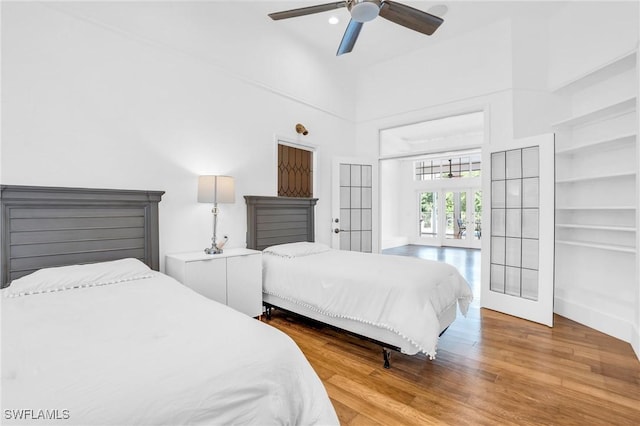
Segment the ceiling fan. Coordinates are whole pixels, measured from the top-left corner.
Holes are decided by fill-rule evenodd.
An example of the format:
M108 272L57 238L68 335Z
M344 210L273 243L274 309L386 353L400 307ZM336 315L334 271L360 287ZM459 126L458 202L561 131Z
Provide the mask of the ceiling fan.
M445 176L448 178L452 178L456 177L452 172L452 159L448 159L449 165L449 173Z
M355 44L364 23L375 19L378 15L392 22L427 35L432 35L443 22L442 18L430 14L403 4L388 0L348 0L338 2L306 7L268 14L274 20L278 20L318 13L345 7L350 11L351 18L338 49L336 56L351 52Z

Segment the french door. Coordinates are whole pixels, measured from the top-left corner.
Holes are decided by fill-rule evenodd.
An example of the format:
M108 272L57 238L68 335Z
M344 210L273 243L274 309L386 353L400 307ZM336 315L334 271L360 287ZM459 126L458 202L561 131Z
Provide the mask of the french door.
M488 149L482 164L489 165L490 172L484 174L485 188L489 188L484 214L486 224L482 247L481 306L553 327L554 269L554 211L554 135L550 134L513 141L506 147Z
M481 234L481 208L482 204L481 191L479 188L475 189L468 188L466 189L446 190L442 191L443 196L444 208L443 238L442 245L447 246L474 248L480 248Z
M420 239L429 239L431 243L442 246L447 246L473 248L480 248L482 235L482 190L478 187L458 189L447 188L430 191L420 191L418 194Z
M340 158L334 160L332 178L332 221L331 225L332 235L332 247L343 250L378 253L377 215L377 167L377 163L373 161L354 158Z

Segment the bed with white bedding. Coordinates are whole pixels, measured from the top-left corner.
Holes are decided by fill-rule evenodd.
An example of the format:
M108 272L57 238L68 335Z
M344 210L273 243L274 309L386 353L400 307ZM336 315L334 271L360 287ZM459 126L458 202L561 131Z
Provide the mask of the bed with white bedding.
M44 269L16 280L2 291L2 402L3 424L48 424L59 418L58 423L79 425L278 424L338 424L335 412L319 379L295 343L280 331L192 291L168 276L152 270L138 260L126 259L112 262Z
M369 338L395 348L406 354L423 353L435 358L438 337L455 318L457 307L465 315L473 295L468 284L455 267L446 263L408 257L381 255L337 250L320 243L298 242L267 247L263 252L263 300L268 304L286 309Z
M198 294L159 272L158 207L163 191L0 185L0 261L1 379L1 424L129 425L226 424L338 424L336 414L319 379L294 342L278 330Z
M263 299L268 315L272 308L278 308L346 331L383 346L384 366L389 367L388 348L408 354L424 353L430 357L435 357L439 335L455 320L458 309L465 315L473 294L468 284L455 267L446 263L414 258L335 250L314 242L314 209L317 199L255 196L245 196L247 207L247 247L263 251Z

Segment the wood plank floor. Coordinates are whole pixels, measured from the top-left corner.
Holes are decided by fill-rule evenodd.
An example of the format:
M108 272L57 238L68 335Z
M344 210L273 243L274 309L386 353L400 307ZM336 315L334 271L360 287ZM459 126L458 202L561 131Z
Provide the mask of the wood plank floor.
M479 307L475 301L466 318L460 316L440 339L436 360L429 360L422 356L408 356L393 352L389 371L383 368L381 349L376 345L313 323L290 317L276 310L269 323L292 337L300 347L322 380L343 425L428 425L432 424L475 425L640 425L640 364L630 345L557 315L553 329ZM475 294L479 279L473 266L461 271L473 285ZM462 261L468 265L475 262L461 255Z

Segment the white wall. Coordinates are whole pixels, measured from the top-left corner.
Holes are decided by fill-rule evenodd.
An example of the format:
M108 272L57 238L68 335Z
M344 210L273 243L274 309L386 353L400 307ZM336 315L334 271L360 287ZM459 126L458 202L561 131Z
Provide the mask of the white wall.
M395 121L404 124L408 123L400 114L409 115L413 112L424 111L428 106L444 105L452 101L472 98L497 92L510 87L511 77L510 53L511 49L510 32L510 24L507 19L480 29L408 54L396 57L391 60L374 65L358 76L356 114L358 122L366 125L371 122L389 121L393 117L397 117ZM377 147L377 140L366 144ZM360 146L364 151L368 147Z
M568 5L549 18L549 63L548 78L550 87L554 88L584 75L598 67L637 48L638 38L638 3L631 1L578 1L568 3Z
M557 108L552 95L548 89L549 45L549 18L540 16L521 16L513 19L511 28L512 48L512 70L514 137L522 138L551 132L549 126Z
M405 204L402 200L401 191L403 187L403 180L405 183L407 177L404 173L405 170L400 161L392 160L380 162L380 176L384 177L380 183L380 199L385 201L380 207L381 229L385 231L381 235L381 249L405 245L409 243L409 239L401 229L403 221L401 218L405 212L403 211Z
M145 3L143 11L140 4L111 3L46 4L2 2L2 125L1 180L3 184L166 190L160 206L160 254L201 249L209 245L212 231L210 206L196 203L197 176L201 174L227 174L236 177L236 204L222 206L218 232L230 236L229 246L245 246L246 217L243 195L276 195L275 134L297 140L294 125L301 121L311 132L303 141L317 146L318 163L316 196L320 198L317 211L318 223L330 221L330 188L331 156L350 154L355 127L349 118L354 106L350 92L339 93L342 83L331 77L338 74L312 58L294 62L280 54L271 57L267 46L288 46L279 50L304 55L299 46L284 39L260 40L254 56L258 65L243 75L250 51L227 58L230 40L212 38L192 28L195 33L172 36L170 14L200 22L213 20L211 4L191 3L182 7L177 3ZM317 240L329 243L329 227L318 227ZM211 42L188 43L196 34ZM224 30L212 25L221 33L215 36L224 37ZM248 49L248 39L239 44Z

